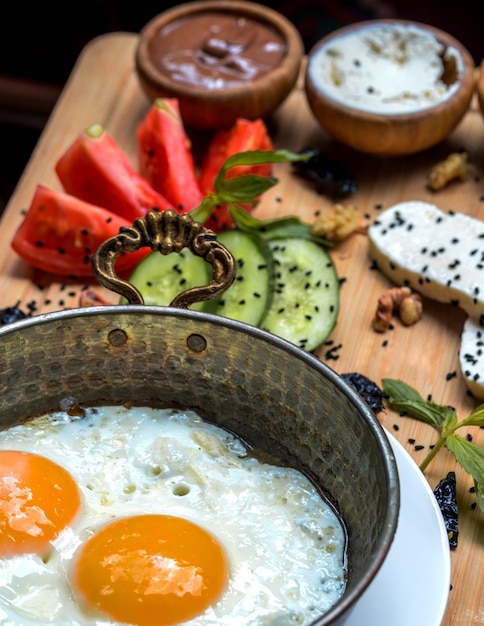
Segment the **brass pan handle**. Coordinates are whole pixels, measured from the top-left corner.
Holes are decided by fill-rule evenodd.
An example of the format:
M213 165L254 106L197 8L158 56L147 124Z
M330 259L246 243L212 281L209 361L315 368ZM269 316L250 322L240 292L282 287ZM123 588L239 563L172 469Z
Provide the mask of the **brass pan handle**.
M154 209L144 216L135 220L132 226L121 226L119 233L103 242L94 253L91 262L95 277L101 285L125 297L130 304L144 304L143 298L138 289L128 282L120 279L114 271L115 262L120 254L128 252L135 252L144 246L165 255L182 250L186 247L212 265L213 277L208 285L191 288L177 295L169 306L186 309L193 303L210 300L222 294L234 282L236 271L234 258L227 248L216 240L216 234L191 218L189 214L180 214L171 209L160 212Z

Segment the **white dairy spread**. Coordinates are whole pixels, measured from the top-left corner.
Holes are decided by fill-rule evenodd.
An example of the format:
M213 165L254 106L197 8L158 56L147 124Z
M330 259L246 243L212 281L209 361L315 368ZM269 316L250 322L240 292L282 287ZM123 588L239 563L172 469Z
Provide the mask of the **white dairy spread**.
M435 36L418 27L399 24L382 24L363 27L340 37L321 47L312 57L309 64L309 73L314 84L337 102L372 113L394 113L401 114L425 109L447 98L457 90L463 67L462 59L456 49L444 46ZM445 65L455 68L453 81L442 81Z

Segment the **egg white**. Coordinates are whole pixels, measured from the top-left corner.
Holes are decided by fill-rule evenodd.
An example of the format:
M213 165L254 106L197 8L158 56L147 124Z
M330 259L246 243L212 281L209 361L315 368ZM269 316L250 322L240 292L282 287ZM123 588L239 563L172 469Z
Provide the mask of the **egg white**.
M192 626L245 626L249 624L280 626L309 624L332 606L345 590L345 533L338 517L307 478L295 470L262 463L248 454L243 444L226 431L204 421L194 413L144 408L104 407L87 411L86 417L72 418L61 411L0 432L0 449L16 449L44 455L70 471L82 493L82 511L74 525L60 534L48 559L28 555L0 560L0 625L5 626L28 626L41 623L77 626L90 625L105 626L116 623L82 614L67 581L72 555L99 527L116 518L145 513L159 513L184 517L205 528L215 536L228 555L230 573L228 585L220 600L202 615L184 624Z

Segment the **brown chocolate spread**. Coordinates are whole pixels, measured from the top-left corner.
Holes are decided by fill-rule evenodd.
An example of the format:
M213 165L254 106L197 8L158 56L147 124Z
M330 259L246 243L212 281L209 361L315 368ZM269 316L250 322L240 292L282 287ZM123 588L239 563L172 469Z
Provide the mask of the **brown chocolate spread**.
M218 89L237 86L257 79L276 68L286 54L286 45L280 33L264 23L247 17L233 14L214 11L197 14L177 20L161 29L149 48L151 58L157 69L175 81L189 85L211 89Z

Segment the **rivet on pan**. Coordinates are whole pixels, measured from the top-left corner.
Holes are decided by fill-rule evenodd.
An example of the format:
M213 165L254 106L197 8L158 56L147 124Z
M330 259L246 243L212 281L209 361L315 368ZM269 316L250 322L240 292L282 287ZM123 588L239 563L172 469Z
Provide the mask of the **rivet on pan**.
M121 329L115 329L109 332L108 339L112 346L117 347L124 345L127 341L128 338L126 332Z
M207 344L205 339L201 336L197 334L190 334L187 339L187 344L190 349L195 352L201 352L206 349Z

